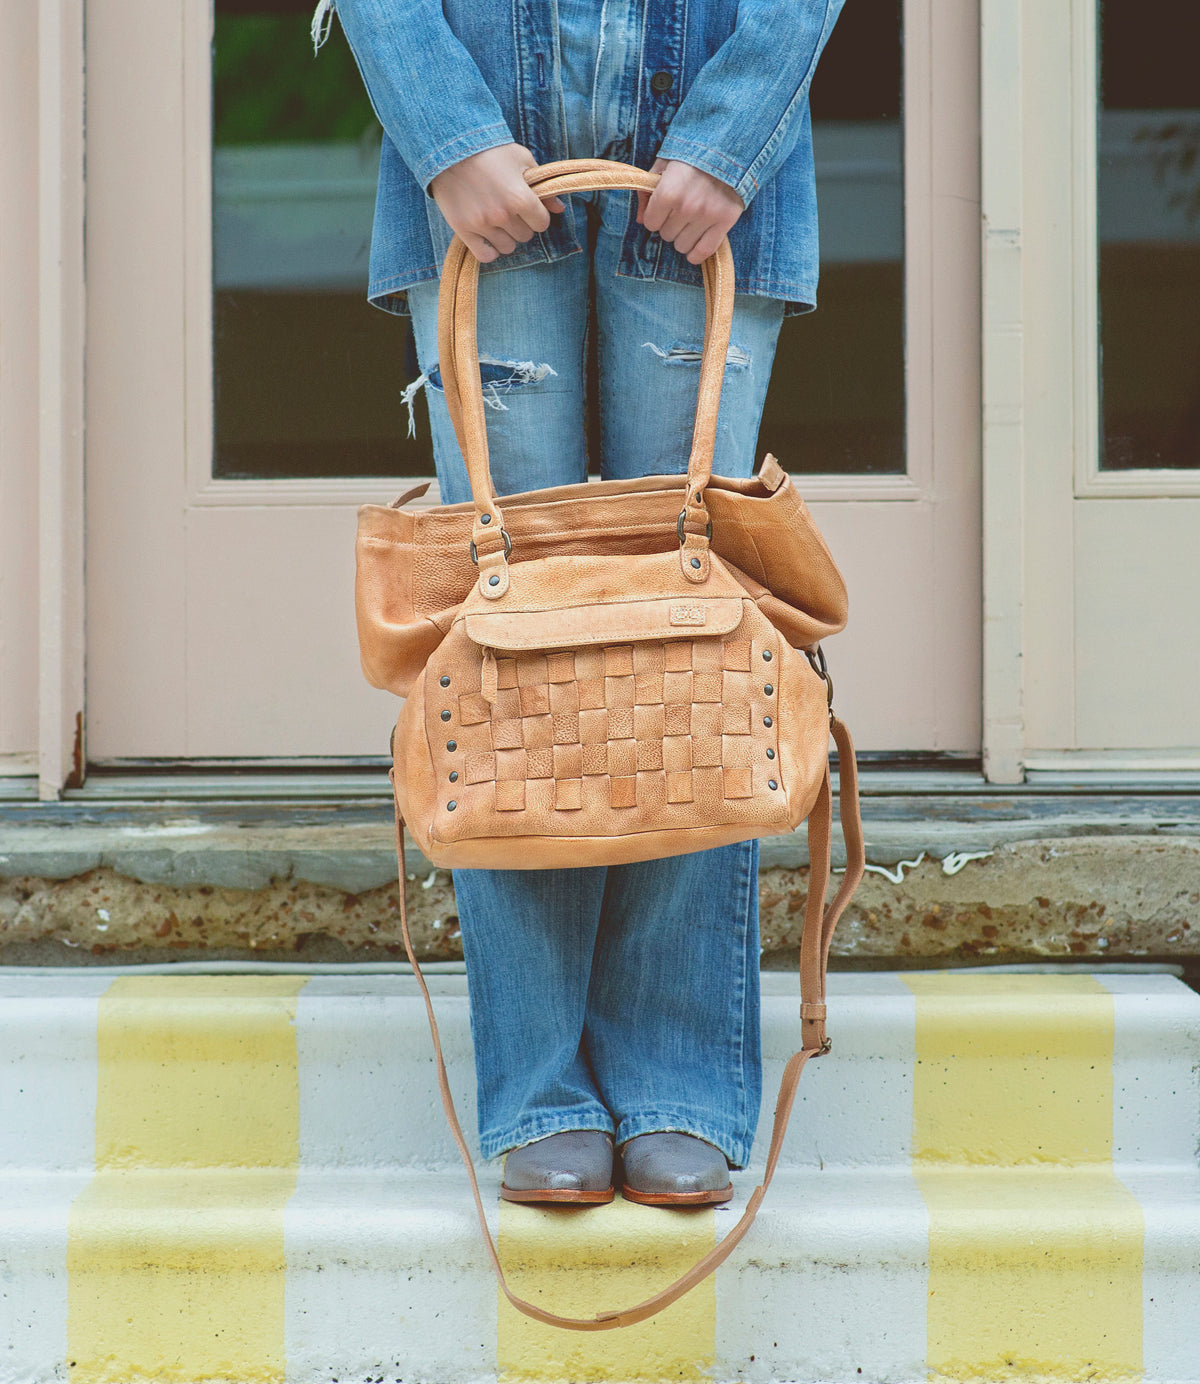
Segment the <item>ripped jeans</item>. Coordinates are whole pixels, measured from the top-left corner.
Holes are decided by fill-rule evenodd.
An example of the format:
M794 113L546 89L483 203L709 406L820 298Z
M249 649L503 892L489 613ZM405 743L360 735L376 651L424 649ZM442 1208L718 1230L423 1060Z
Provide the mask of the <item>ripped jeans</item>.
M720 1148L734 1168L747 1164L758 1118L761 1089L759 1020L758 847L752 842L630 865L553 870L457 870L453 872L467 968L476 1063L480 1148L487 1158L561 1130L590 1129L613 1133L618 1145L642 1133L668 1129L693 1133ZM590 253L479 276L478 334L492 472L498 495L585 480L587 465L584 420L589 281L594 280L598 341L601 472L605 479L685 471L692 433L704 320L704 293L696 287L615 275L624 191L572 194L588 203ZM738 293L720 408L713 470L730 476L749 476L784 304L778 300ZM421 376L405 394L425 386L441 495L446 504L470 499L466 472L445 405L437 363L437 280L408 289Z
M620 479L685 471L693 428L705 300L699 287L616 275L625 191L570 193L575 203L586 202L592 253L580 252L552 262L480 273L478 304L478 336L492 473L498 495L584 481L588 470L584 424L589 288L594 292L599 374L598 409L602 479ZM783 300L738 293L720 405L713 470L719 474L745 477L755 469L756 439L783 314ZM413 435L413 395L424 386L442 502L470 500L465 469L445 404L437 363L437 279L409 286L408 297L421 376L403 391Z

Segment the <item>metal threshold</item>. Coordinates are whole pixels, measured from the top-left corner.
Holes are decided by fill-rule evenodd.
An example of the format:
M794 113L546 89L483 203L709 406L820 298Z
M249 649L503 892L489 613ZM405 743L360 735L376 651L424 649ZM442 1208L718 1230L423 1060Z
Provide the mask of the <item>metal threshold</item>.
M82 787L66 790L56 804L39 804L35 775L0 776L0 808L48 806L157 805L193 803L304 803L316 805L354 802L365 807L390 802L389 761L383 756L351 761L292 760L124 762L95 766ZM1012 802L1025 798L1200 796L1200 772L1177 768L1061 768L1030 770L1021 784L993 784L984 777L979 761L946 758L916 759L893 755L861 755L860 760L860 791L863 798L985 798Z
M201 800L390 800L389 761L383 757L357 766L321 768L310 763L158 769L102 769L90 775L83 787L65 792L62 801ZM889 756L860 756L860 791L863 797L977 795L1012 797L1044 795L1200 794L1200 772L1172 769L1156 770L1060 769L1030 771L1022 784L997 784L987 781L978 762L953 763L897 760Z

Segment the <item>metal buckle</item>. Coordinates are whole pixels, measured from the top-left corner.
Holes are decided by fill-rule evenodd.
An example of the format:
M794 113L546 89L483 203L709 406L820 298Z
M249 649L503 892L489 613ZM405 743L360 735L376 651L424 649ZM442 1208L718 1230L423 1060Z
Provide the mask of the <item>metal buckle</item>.
M681 546L686 542L683 528L686 516L686 509L680 512L677 522L677 533L679 542ZM712 523L709 519L706 523L706 541L710 541L712 536Z
M814 671L825 681L827 688L827 706L832 716L832 708L834 691L832 679L827 667L826 659L822 648L819 643L815 649L803 649L805 655Z
M507 530L502 528L501 533L504 545L504 555L506 560L511 555L512 547L511 540ZM478 566L478 556L476 542L472 539L470 542L470 553L471 559L474 565Z

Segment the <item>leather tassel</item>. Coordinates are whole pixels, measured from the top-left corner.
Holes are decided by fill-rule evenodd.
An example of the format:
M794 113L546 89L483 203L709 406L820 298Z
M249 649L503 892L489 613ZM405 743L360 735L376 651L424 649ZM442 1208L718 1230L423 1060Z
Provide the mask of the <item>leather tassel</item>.
M498 682L498 673L495 652L491 646L484 646L481 674L481 694L489 705L494 705L497 696Z

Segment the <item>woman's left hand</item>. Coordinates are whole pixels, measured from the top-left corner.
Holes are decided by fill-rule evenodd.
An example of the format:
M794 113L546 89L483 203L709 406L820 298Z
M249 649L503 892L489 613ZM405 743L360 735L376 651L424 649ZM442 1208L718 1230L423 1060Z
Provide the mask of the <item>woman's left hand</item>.
M638 191L637 221L669 242L693 264L698 265L714 253L721 240L737 221L745 208L740 196L732 187L707 173L679 160L656 159L651 171L662 175L654 192Z

